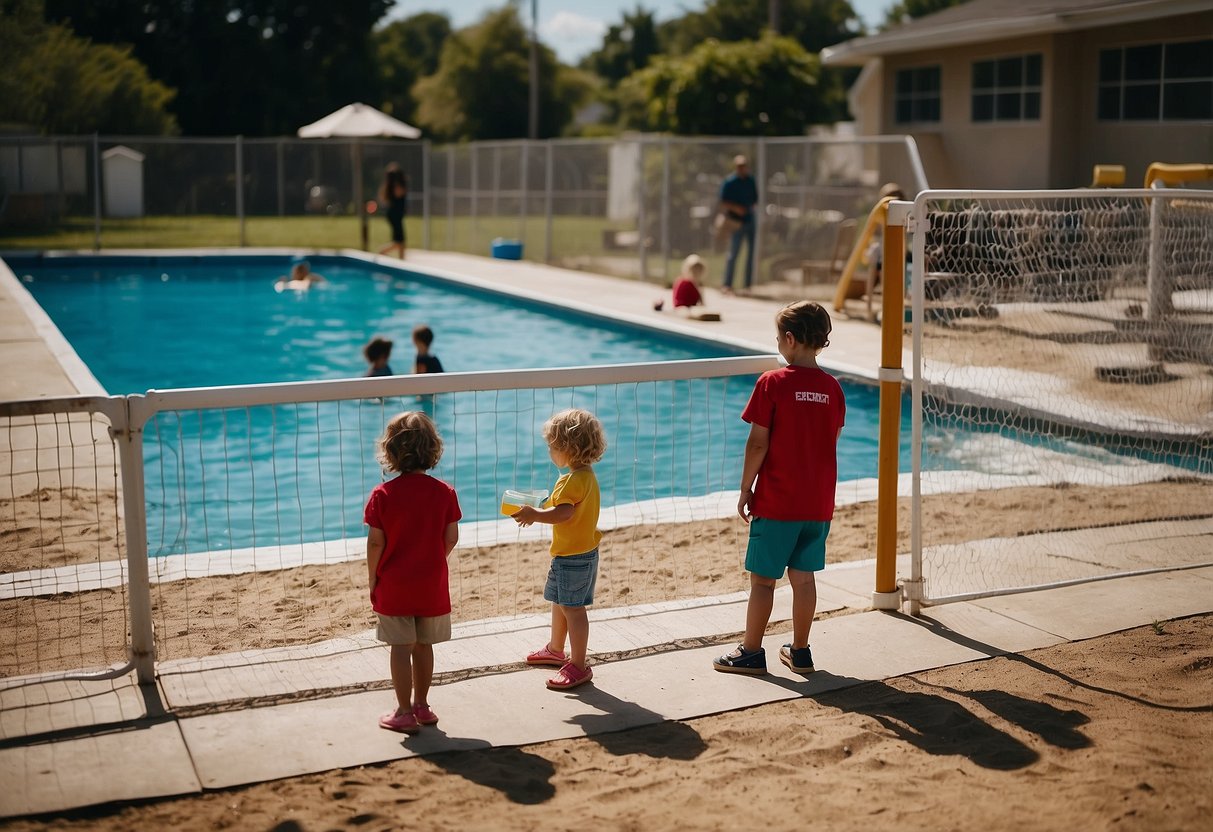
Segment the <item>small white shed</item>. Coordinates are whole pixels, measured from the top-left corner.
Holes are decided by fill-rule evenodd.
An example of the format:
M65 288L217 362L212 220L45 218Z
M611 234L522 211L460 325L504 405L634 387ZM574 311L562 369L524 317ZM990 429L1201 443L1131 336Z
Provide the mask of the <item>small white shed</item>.
M144 213L143 169L144 155L128 147L118 145L101 153L104 202L105 216L116 218L142 217Z

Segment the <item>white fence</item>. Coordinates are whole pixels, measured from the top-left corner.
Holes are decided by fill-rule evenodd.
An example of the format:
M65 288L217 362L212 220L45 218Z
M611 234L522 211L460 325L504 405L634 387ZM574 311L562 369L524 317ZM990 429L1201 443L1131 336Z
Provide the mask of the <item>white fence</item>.
M906 229L913 234L913 441L912 576L905 588L914 604L966 599L1158 568L1173 568L1210 562L1207 539L1213 527L1213 191L1080 190L1029 192L928 191L917 196ZM965 500L937 497L956 464L968 469ZM956 533L961 524L982 529L980 536Z
M730 593L743 589L741 525L723 520L733 513L744 427L737 418L755 375L778 365L773 355L618 366L448 374L151 392L143 396L0 403L9 437L13 517L20 511L35 534L69 523L42 509L43 497L57 505L74 499L100 519L84 552L61 552L53 541L37 540L21 563L6 563L0 582L0 609L6 624L0 648L0 675L128 669L113 654L128 651L142 678L151 679L155 661L317 641L368 629L373 622L366 596L362 508L371 487L382 479L372 448L387 419L403 409L425 409L434 418L447 444L436 474L457 488L465 516L459 549L451 558L452 599L458 620L516 616L543 609L541 592L548 559L544 528L522 530L498 513L499 494L508 487L549 487L556 476L538 428L554 410L577 405L596 411L608 430L610 459L602 467L604 554L597 604L607 607ZM678 555L687 545L714 552L714 567L700 574Z

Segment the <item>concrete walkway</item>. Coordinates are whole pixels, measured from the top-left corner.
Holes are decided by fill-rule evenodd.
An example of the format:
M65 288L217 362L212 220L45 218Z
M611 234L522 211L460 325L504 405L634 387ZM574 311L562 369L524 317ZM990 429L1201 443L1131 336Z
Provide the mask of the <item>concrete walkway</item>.
M141 689L129 675L111 681L6 682L0 700L0 817L49 812L106 802L177 795L445 751L523 745L558 739L594 735L791 699L934 668L1030 650L1213 610L1213 566L1124 578L933 608L920 618L864 610L873 567L868 563L829 568L819 576L819 614L835 613L815 624L812 637L817 672L806 677L791 673L775 657L786 636L767 637L768 676L744 677L714 673L710 665L744 626L744 596L715 599L691 607L598 611L591 626L595 683L564 694L545 690L549 669L527 669L519 659L544 641L547 631L538 617L462 628L453 641L436 647L437 680L429 698L442 723L410 738L379 729L375 719L395 701L387 681L387 651L366 635L315 646L164 664L157 685ZM774 620L787 621L791 611L786 587L778 595Z
M592 638L595 684L563 694L545 690L546 670L526 669L519 659L546 638L546 616L466 624L436 650L438 678L430 700L443 722L411 738L380 730L375 717L392 706L386 650L366 634L322 644L162 663L157 684L140 688L129 674L107 681L0 679L0 817L49 812L113 801L178 795L442 751L516 745L611 732L806 696L880 679L1083 639L1160 621L1213 611L1213 566L1141 575L940 607L919 618L867 610L874 569L870 562L831 567L819 575L819 620L812 631L817 672L805 678L787 671L774 656L786 636L767 638L769 676L742 677L713 673L710 659L725 650L744 626L745 595L593 612ZM474 274L479 281L666 328L766 351L774 346L772 317L780 304L751 298L710 297L722 322L696 322L651 310L660 288L529 264L415 251L409 261L429 270ZM62 369L71 362L15 289L15 279L0 265L0 357L7 369L1 394L13 399L91 391L85 376ZM851 375L874 378L879 361L879 331L869 324L836 318L834 335L822 363ZM1162 565L1174 538L1158 542L1142 534L1126 547L1125 562ZM1208 529L1198 525L1182 543L1194 552L1207 551ZM791 602L786 587L778 593L774 620L787 621ZM1031 547L1042 542L1025 535L1017 543Z

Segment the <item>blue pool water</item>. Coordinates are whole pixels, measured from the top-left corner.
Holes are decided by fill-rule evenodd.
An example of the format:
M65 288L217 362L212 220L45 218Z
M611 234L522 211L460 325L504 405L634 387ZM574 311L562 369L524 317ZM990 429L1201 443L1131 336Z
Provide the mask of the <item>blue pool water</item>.
M372 447L386 420L400 410L424 408L434 417L447 448L435 474L456 485L467 520L492 519L504 488L550 487L557 476L538 431L553 411L570 406L589 407L605 422L611 446L598 470L605 506L674 495L697 495L735 488L747 427L739 418L755 378L738 378L539 390L445 394L429 397L160 413L144 433L150 550L153 555L323 540L363 534L361 509L367 493L382 478ZM425 322L437 333L433 350L451 371L659 361L736 355L737 349L590 317L462 287L427 275L382 269L348 260L313 258L313 267L330 281L306 293L274 292L272 282L288 268L286 259L211 257L9 261L11 266L107 390L120 395L154 389L355 377L365 371L360 347L374 334L395 340L392 364L397 373L412 370L411 327ZM840 480L876 475L878 394L872 386L844 383L849 415L839 450ZM909 465L908 443L900 453L904 471Z

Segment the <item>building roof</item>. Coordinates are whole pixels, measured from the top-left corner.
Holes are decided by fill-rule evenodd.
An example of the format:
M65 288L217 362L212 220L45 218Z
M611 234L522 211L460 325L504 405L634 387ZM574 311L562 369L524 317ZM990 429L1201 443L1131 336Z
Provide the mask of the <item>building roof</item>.
M827 66L862 65L871 58L932 48L959 46L1024 36L1074 31L1213 10L1213 0L971 0L964 3L900 25L880 33L847 41L822 50L821 59Z

